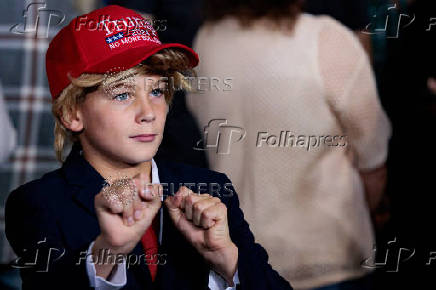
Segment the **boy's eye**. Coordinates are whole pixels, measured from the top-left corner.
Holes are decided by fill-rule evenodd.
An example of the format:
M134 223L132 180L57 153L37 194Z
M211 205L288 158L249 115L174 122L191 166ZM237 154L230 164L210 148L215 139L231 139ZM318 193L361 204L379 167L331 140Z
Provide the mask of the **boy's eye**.
M152 97L161 97L163 94L163 90L159 88L155 88L157 89L153 89L151 92Z
M126 92L119 94L114 97L113 99L119 101L123 101L127 100L130 96L130 94Z

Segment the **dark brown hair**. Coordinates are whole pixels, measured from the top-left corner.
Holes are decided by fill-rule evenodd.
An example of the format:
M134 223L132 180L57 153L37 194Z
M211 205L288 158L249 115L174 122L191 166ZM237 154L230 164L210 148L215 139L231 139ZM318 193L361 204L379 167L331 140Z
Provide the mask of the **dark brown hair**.
M247 26L251 25L253 21L262 18L269 19L273 23L279 25L285 22L293 23L301 11L304 1L302 0L205 0L203 6L206 21L211 22L218 21L228 16L231 16L237 18L242 26Z

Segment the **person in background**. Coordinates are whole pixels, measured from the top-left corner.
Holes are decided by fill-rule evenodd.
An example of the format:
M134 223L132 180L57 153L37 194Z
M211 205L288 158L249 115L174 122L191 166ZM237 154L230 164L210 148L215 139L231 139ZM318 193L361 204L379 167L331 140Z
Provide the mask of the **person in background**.
M354 31L356 35L370 56L372 53L371 36L367 33L363 33L370 21L369 12L370 4L370 0L355 0L351 1L347 0L305 0L304 3L305 4L304 8L305 12L317 15L328 15L334 18L350 29Z
M368 56L354 33L329 16L316 16L301 12L301 1L211 1L205 1L207 17L194 42L194 48L203 56L198 68L199 75L221 79L232 78L231 89L209 91L202 94L189 94L187 101L189 107L210 136L205 136L205 145L230 144L230 149L223 153L218 147L207 151L211 169L228 173L240 195L241 206L259 242L267 248L273 266L298 289L371 289L371 270L361 266L362 261L373 256L374 236L370 215L377 207L383 194L386 177L387 146L391 130L389 121L379 101L373 74Z
M433 95L436 95L436 78L430 77L429 76L427 83L428 88Z
M6 161L9 156L12 152L15 147L16 143L16 132L14 128L11 123L7 109L3 97L4 99L3 89L0 81L0 163Z
M9 114L4 101L4 97L2 85L0 80L0 164L6 162L16 145L17 140L16 131L12 125L9 116ZM0 289L13 289L14 283L16 283L16 276L14 276L14 272L10 270L10 268L5 265L0 265Z

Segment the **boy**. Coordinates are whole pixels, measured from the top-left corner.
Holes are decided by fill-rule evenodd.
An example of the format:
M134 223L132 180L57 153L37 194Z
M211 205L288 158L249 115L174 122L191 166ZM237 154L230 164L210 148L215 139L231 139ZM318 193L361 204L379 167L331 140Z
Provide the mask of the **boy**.
M193 50L180 44L161 44L153 28L138 14L131 10L116 6L108 6L76 18L53 39L47 51L46 64L50 89L53 99L53 113L56 119L55 132L55 149L59 160L63 161L62 152L67 137L74 143L72 150L61 168L18 188L11 193L6 204L6 235L18 257L14 266L20 268L24 289L208 289L291 289L290 285L271 268L265 250L256 243L239 207L238 199L228 178L223 174L169 162L155 162L153 158L161 142L166 116L174 87L184 87L182 72L188 71L198 64L198 57ZM199 194L195 194L183 184L189 184L197 188ZM175 83L168 86L161 80L169 80Z

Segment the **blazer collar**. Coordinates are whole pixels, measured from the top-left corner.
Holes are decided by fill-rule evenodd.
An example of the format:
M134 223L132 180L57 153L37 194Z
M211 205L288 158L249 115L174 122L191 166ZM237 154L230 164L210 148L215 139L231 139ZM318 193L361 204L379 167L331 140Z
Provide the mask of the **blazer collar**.
M82 155L82 149L80 143L74 143L70 153L67 158L62 167L65 173L68 183L85 187L90 185L90 183L94 183L99 182L103 184L104 179L92 166Z

